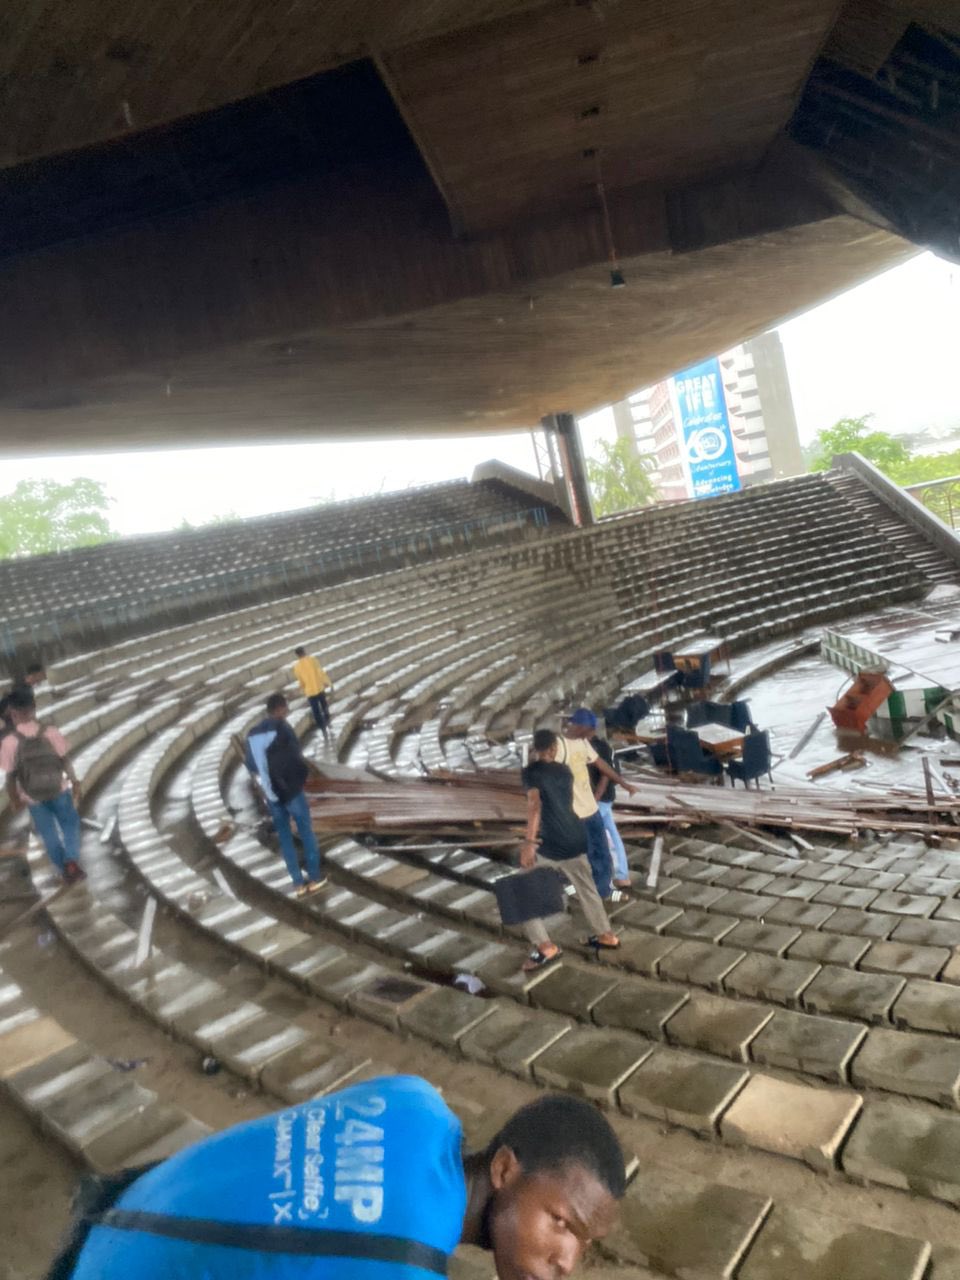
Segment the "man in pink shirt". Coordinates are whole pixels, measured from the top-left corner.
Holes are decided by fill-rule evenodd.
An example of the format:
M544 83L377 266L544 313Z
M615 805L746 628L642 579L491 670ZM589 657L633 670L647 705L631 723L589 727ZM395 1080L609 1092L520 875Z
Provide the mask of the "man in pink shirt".
M86 877L80 866L81 825L75 803L80 797L79 783L68 755L68 745L62 734L53 726L40 725L36 716L36 707L32 692L26 688L16 688L10 695L7 708L13 729L0 741L0 770L6 774L6 784L14 812L27 805L35 829L51 861L66 883L71 884Z

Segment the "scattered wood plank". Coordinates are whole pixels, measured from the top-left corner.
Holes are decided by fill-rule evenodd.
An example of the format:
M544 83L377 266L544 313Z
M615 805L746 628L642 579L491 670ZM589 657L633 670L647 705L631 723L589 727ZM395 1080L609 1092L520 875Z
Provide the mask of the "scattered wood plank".
M814 779L828 774L836 770L854 767L859 768L866 764L866 760L862 752L852 751L831 761L807 771L807 778Z

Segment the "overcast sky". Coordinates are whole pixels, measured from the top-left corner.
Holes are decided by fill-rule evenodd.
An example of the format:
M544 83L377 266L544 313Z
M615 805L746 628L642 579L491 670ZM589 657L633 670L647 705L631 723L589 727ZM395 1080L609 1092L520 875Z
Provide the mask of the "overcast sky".
M321 496L337 499L469 475L476 464L494 456L532 472L536 467L528 434L441 439L203 449L2 460L0 464L0 493L9 491L22 478L70 479L81 475L104 481L112 499L111 522L120 533L131 534L175 527L185 518L195 523L230 512L244 517L307 505ZM957 365L960 352L960 269L926 253L780 327L802 442L841 417L875 413L875 426L893 432L960 424ZM609 412L599 412L581 423L587 452L602 438L614 439Z

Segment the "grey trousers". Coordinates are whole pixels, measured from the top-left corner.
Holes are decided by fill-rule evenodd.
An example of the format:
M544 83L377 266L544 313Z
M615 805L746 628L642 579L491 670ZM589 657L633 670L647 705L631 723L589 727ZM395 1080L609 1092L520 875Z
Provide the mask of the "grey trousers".
M586 854L559 862L538 856L536 865L548 865L565 873L573 886L592 935L597 935L611 931L611 925L602 901L595 886L593 874ZM549 935L542 919L535 918L524 923L524 931L529 941L536 945L550 942Z

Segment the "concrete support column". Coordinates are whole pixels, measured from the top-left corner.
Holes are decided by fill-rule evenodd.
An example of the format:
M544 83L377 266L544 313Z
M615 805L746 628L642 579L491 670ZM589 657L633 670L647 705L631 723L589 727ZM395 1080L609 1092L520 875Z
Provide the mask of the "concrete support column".
M562 465L565 503L574 524L582 527L592 525L594 520L585 464L580 437L575 418L569 413L550 414L541 421L544 431L555 438Z

